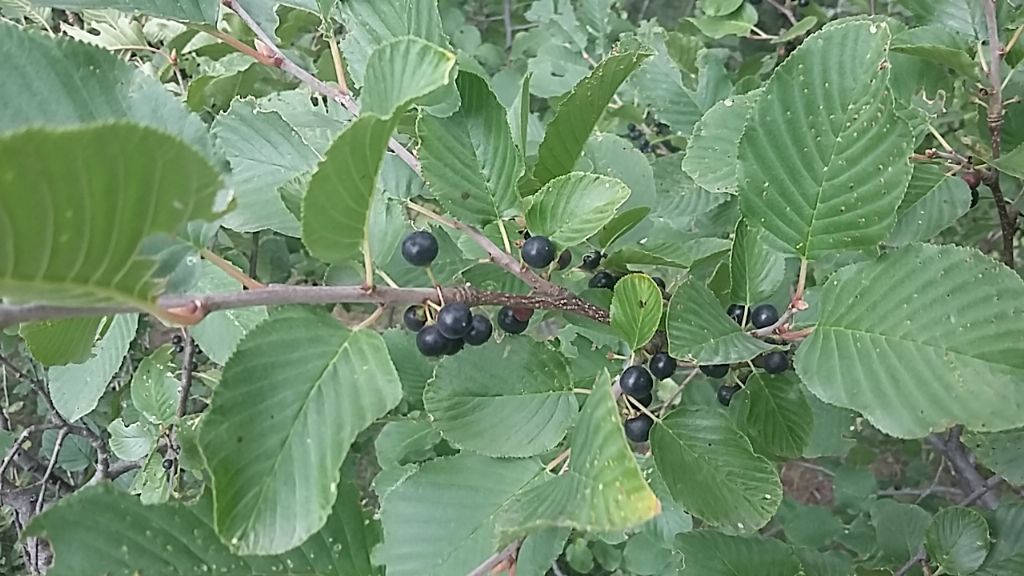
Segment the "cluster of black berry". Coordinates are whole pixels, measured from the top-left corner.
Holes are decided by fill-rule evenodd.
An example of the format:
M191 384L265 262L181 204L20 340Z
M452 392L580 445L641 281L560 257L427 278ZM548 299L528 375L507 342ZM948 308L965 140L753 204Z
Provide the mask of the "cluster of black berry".
M677 366L677 361L666 352L658 352L651 357L647 367L636 365L628 367L619 377L619 385L622 393L646 408L652 404L655 379L662 380L669 378L675 373ZM638 443L647 442L654 420L646 413L642 412L637 415L626 419L623 424L626 436L632 441Z
M668 138L671 134L671 128L666 124L656 120L649 114L642 126L632 123L627 124L627 138L631 140L636 148L644 153L657 152L666 152L670 153L679 152L678 148L672 145ZM654 144L649 140L652 135L656 137ZM659 148L655 149L655 144L659 144Z
M183 335L175 333L171 338L171 342L173 349L176 354L183 354L185 349ZM191 370L194 371L199 368L198 358L202 352L198 345L193 340L193 358L191 364Z
M481 314L474 314L469 306L461 302L450 302L441 307L432 323L428 323L427 307L417 305L407 308L403 316L403 322L408 329L416 333L417 348L424 356L435 357L456 354L467 345L480 346L490 340L493 334L493 325L489 318ZM415 266L429 266L437 257L439 248L436 238L429 231L417 231L408 235L402 242L402 255L407 262ZM520 334L527 329L534 310L503 306L497 314L498 326L508 334ZM535 262L540 262L542 258L535 253L530 257ZM532 265L527 258L524 243L523 260ZM554 250L551 245L552 256L545 265L550 265ZM534 237L546 241L544 237ZM538 249L535 242L533 250Z
M748 314L747 307L739 304L730 305L727 310L727 314L736 322L742 326L749 322L756 329L767 328L777 323L780 318L779 312L773 305L765 303L754 307ZM753 359L753 365L764 370L767 374L780 374L790 369L790 360L788 354L783 351L772 351ZM700 367L701 372L707 377L717 379L725 377L730 369L730 365L705 365ZM722 385L717 391L717 399L723 406L729 406L734 395L740 390L739 386Z

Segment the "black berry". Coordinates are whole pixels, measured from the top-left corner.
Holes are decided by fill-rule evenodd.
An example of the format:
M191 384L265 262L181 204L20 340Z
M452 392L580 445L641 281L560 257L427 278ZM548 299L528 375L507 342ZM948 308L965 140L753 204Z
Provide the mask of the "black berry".
M971 193L971 197L970 208L974 208L978 203L980 199L980 194L976 188L972 188L970 191Z
M722 385L717 392L717 400L724 406L729 406L734 395L739 390L739 386L728 386Z
M414 332L418 332L425 326L426 322L425 313L423 307L414 305L407 308L403 315L403 322L407 329Z
M447 356L451 356L456 354L462 350L465 345L465 341L463 338L453 339L447 339L446 337L445 347L443 354Z
M521 320L516 317L515 311L512 307L505 306L500 309L497 316L498 326L507 333L512 334L519 334L525 331L529 324L528 320Z
M165 459L162 463L162 466L164 470L169 471L172 469L174 465L173 460L169 459Z
M623 393L635 398L639 398L650 394L653 388L654 381L650 372L644 366L630 366L621 375L619 379L620 387Z
M449 339L456 340L464 337L471 327L473 316L469 306L460 302L453 302L442 307L437 316L436 325L443 336Z
M590 288L607 289L613 289L617 281L617 279L614 274L606 271L600 271L590 278L588 285Z
M182 344L178 344L173 347L175 353L180 354L184 352L184 347Z
M810 0L798 0L798 6L802 7L806 7L810 5Z
M417 266L428 266L434 261L438 254L439 249L437 240L433 234L428 231L416 231L406 236L402 244L402 256L408 263Z
M660 289L663 293L667 290L667 286L665 281L661 277L653 276L651 278L654 282Z
M649 438L650 431L654 423L650 416L646 414L639 415L624 421L624 430L628 439L635 443L641 443L646 442Z
M417 349L425 356L432 357L442 356L449 346L448 339L443 336L435 324L425 327L417 333L416 340Z
M653 402L653 394L648 394L646 395L635 399L639 404L645 407L649 407Z
M174 334L171 339L171 343L176 346L182 345L183 343L183 337L179 334Z
M491 321L485 316L477 314L473 316L470 328L464 338L466 343L473 346L478 346L484 344L491 338L493 331L493 327Z
M190 370L194 371L198 370L199 366L198 361L197 363L194 359L190 364Z
M599 266L603 258L603 254L598 251L592 251L583 255L580 268L586 271L593 271Z
M713 378L722 378L729 372L729 365L725 364L720 365L704 365L700 366L700 371L708 377Z
M750 322L754 327L759 329L768 327L774 325L780 318L778 311L772 304L761 304L752 309L750 316Z
M572 254L570 250L566 249L559 256L557 262L557 266L558 270L564 270L569 267L572 261Z
M790 366L789 359L785 352L779 351L775 351L764 355L762 362L763 369L770 374L779 374L784 372L789 369Z
M660 380L666 379L672 376L676 370L677 366L677 361L668 354L663 352L659 352L650 358L649 368L652 375Z
M727 315L738 324L743 325L743 318L746 311L746 306L739 304L733 304L728 307L727 311Z
M541 236L532 236L524 242L521 251L522 258L525 263L534 268L540 269L548 267L555 260L555 249L554 245L547 237Z

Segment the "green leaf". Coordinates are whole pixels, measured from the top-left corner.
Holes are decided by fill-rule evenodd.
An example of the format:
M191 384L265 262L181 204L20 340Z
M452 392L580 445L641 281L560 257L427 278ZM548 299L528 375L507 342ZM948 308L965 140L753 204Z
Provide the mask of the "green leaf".
M967 78L975 78L978 73L978 68L972 57L968 54L969 46L967 38L952 30L940 25L929 25L910 29L894 36L892 40L892 51L921 58L935 62L943 66L952 68Z
M0 133L41 126L65 127L109 121L131 121L177 136L215 164L220 155L215 150L207 127L153 77L109 51L75 41L40 34L0 21L0 73L5 80L0 86L0 102L4 102L4 113L0 118ZM153 171L161 160L160 154L147 155L140 150L138 166ZM183 164L169 164L177 167L177 171L192 172ZM107 149L116 147L115 137L105 144ZM51 70L52 74L40 74L39 70Z
M84 317L59 320L50 320L20 325L20 334L27 344L34 359L45 366L51 366L85 362L89 359L102 317Z
M282 556L235 556L219 540L212 527L212 499L206 494L193 507L174 502L145 507L138 499L107 484L87 487L65 498L32 521L25 534L47 538L53 547L55 563L47 573L56 576L128 576L134 574L156 574L205 573L244 576L330 574L344 576L368 576L379 573L370 563L369 552L375 540L360 507L358 491L348 482L341 484L340 495L324 528L297 549Z
M992 160L991 164L999 170L1017 178L1024 178L1024 145L1021 145L997 159Z
M0 295L19 300L45 301L70 305L128 304L158 313L159 308L152 302L159 287L151 277L156 261L140 254L144 239L159 234L173 234L191 219L213 219L211 209L220 184L216 173L198 153L175 138L140 126L118 124L51 132L34 129L0 138L0 223L0 245L8 248L0 254Z
M371 54L367 63L365 84L361 97L364 113L387 118L399 113L415 99L429 94L449 83L450 75L455 65L455 55L438 46L413 36L408 36L389 41L376 48Z
M708 110L694 128L693 134L688 142L682 165L687 174L700 186L708 191L733 193L737 192L737 158L740 140L745 128L748 114L760 92L755 92L728 98L719 102Z
M426 463L383 497L380 514L384 533L383 543L374 556L386 564L388 576L445 576L468 573L496 551L498 535L495 531L495 520L509 504L510 499L526 487L542 470L540 463L532 459L493 459L469 453L463 453L456 456L434 460Z
M347 0L339 3L339 9L346 33L341 46L350 76L358 86L364 84L364 77L367 73L368 61L373 51L378 47L394 39L407 36L417 37L443 48L449 47L439 14L436 0Z
M938 565L941 572L957 576L961 576L974 573L984 562L989 551L989 529L985 519L981 514L969 508L953 507L940 510L933 519L926 532L925 546L931 562Z
M877 543L880 550L885 557L895 563L905 562L916 553L925 540L925 534L931 520L930 515L923 509L914 505L898 503L892 500L885 499L876 501L870 511L871 521L876 530Z
M611 268L626 268L630 265L641 265L660 266L678 268L688 268L700 260L723 252L729 249L731 245L729 241L716 238L693 238L687 241L685 237L675 241L651 242L640 245L626 246L611 253L605 260L605 266Z
M728 317L715 296L708 288L692 277L682 284L673 295L669 305L667 327L670 354L678 358L690 359L699 364L730 364L749 360L774 346L754 338L742 330L737 323Z
M662 291L647 274L631 274L619 280L615 287L610 312L612 328L622 337L631 350L637 350L649 341L659 326L662 314Z
M106 428L110 434L110 448L118 458L128 461L140 460L150 454L155 446L156 440L156 435L152 429L139 421L126 427L121 418L117 418Z
M247 232L269 229L291 236L299 236L299 222L286 208L277 190L299 175L310 171L316 166L319 156L290 125L277 112L260 109L252 100L235 100L228 111L218 116L213 123L212 129L232 168L231 184L235 193L236 207L224 218L224 225L236 231Z
M742 219L737 225L730 256L731 301L753 306L764 301L775 293L783 281L785 272L785 259L783 255L772 250L767 244L764 231L750 227Z
M629 141L617 135L597 133L587 140L582 153L576 165L575 171L592 173L619 179L630 189L631 194L618 216L625 214L627 210L649 209L656 204L656 189L652 167L646 155L641 152Z
M331 316L304 314L269 318L247 334L226 366L200 430L199 443L213 479L217 532L232 550L247 554L275 554L294 548L323 526L337 494L340 466L357 434L400 402L401 386L381 336L369 331L350 332Z
M546 236L560 248L575 246L597 232L613 218L618 207L622 205L630 195L630 191L620 180L598 175L573 172L551 180L537 194L526 216L528 227L532 234Z
M131 394L133 405L153 424L171 424L176 418L179 390L179 385L172 375L175 368L170 346L166 345L161 347L140 362L133 376L131 384Z
M418 131L421 141L420 157L425 178L437 198L452 215L467 223L482 226L492 223L518 207L519 199L516 185L524 170L523 161L513 142L505 111L482 77L462 71L456 80L462 102L460 110L449 118L441 119L426 114L419 119Z
M650 207L642 206L620 212L593 237L593 241L597 247L603 250L606 249L618 239L632 230L643 221L651 211Z
M341 262L350 259L359 253L368 224L371 200L382 159L395 124L395 120L383 120L373 116L364 116L351 124L339 137L328 151L313 176L302 204L302 240L313 256L327 262Z
M958 423L979 431L997 431L1024 425L1024 414L1015 407L1023 400L1024 356L1018 354L1015 342L1024 341L1024 284L1016 274L972 249L915 244L884 255L877 260L842 268L822 288L819 299L820 317L815 331L797 350L795 365L802 380L813 393L825 402L861 412L873 425L888 434L904 438L920 437ZM859 369L851 372L847 365L855 357Z
M522 533L541 527L564 527L589 531L616 531L628 529L656 516L660 508L658 500L645 481L625 437L607 371L603 371L598 377L578 419L571 443L571 456L565 472L515 496L498 522L505 533Z
M207 315L201 322L190 329L190 334L208 357L218 364L225 365L239 343L248 331L267 318L266 307L249 307L213 312ZM242 286L224 271L204 259L199 282L195 292L199 294L209 294L238 292L242 290Z
M141 503L147 506L169 502L170 496L170 476L163 468L163 456L158 452L152 452L148 456L133 479L128 491L134 495L138 495Z
M800 563L790 547L778 540L758 537L732 536L708 530L700 530L680 535L677 540L677 546L684 553L685 564L680 576L792 576L802 573Z
M451 54L414 37L403 37L385 44L370 54L366 76L375 80L363 93L364 100L372 102L366 110L387 115L388 120L370 114L362 116L354 122L338 137L313 175L302 205L302 235L304 243L315 257L328 262L342 262L358 254L367 230L372 197L389 138L405 108L413 101L448 83L448 75L455 63ZM407 64L416 64L413 70Z
M754 453L749 440L737 429L727 414L716 408L685 406L675 410L656 424L651 434L651 450L657 466L673 498L689 512L710 524L734 532L750 532L763 527L771 518L782 501L782 487L774 467L768 460Z
M382 428L375 441L374 445L376 458L382 468L396 468L404 465L409 461L416 461L417 457L428 453L441 439L440 433L428 422L415 420L400 420L389 422Z
M136 13L179 21L201 23L213 25L217 23L219 4L216 0L31 0L31 4L35 6L46 6L76 11L108 9L128 13Z
M971 192L967 185L959 176L947 176L941 167L927 164L917 164L914 168L913 175L904 198L897 210L897 223L885 243L897 246L930 239L951 225L970 209Z
M813 416L813 424L808 444L803 454L803 458L816 458L828 456L844 457L856 443L853 437L853 433L856 429L857 413L825 403L809 392L805 392L805 396L811 408Z
M552 565L562 553L569 535L570 530L562 528L546 528L532 533L526 537L518 553L516 563L516 576L546 576Z
M138 315L121 314L109 319L105 335L93 348L92 357L84 363L50 367L48 373L47 386L57 411L68 421L73 422L95 409L110 380L120 367L136 334Z
M565 357L543 344L517 338L507 338L500 342L465 350L456 358L445 358L436 368L434 378L427 386L423 397L425 406L434 424L449 441L455 445L485 455L499 457L525 457L543 453L555 447L564 437L578 410L577 402L572 392L573 382Z
M730 14L740 8L744 0L701 0L698 4L703 13L709 16L721 16Z
M572 171L592 131L618 89L628 76L651 54L644 52L633 51L607 57L585 78L579 81L570 93L561 103L546 130L538 152L538 161L533 170L533 177L539 187Z
M969 432L964 435L963 440L980 462L1003 477L1010 483L1016 485L1024 485L1024 429L1016 429L1001 432L989 433L975 433Z
M952 30L974 38L980 30L984 30L984 22L976 22L972 13L970 0L900 0L900 4L912 13L916 22L938 25L948 30Z
M814 259L831 252L847 250L871 250L888 236L911 175L909 157L914 142L908 126L896 113L893 98L887 87L888 67L886 63L889 29L885 23L853 21L815 33L778 67L752 109L739 148L739 180L742 211L748 222L765 229L802 257Z
M694 17L686 18L691 22L704 34L715 40L726 36L746 36L758 21L758 14L756 8L747 2L731 13L718 16Z
M818 18L814 16L806 16L799 21L772 41L773 44L784 44L795 40L811 31L818 24Z
M784 458L796 458L801 456L808 445L813 421L813 414L795 375L772 375L758 373L751 376L746 383L745 390L748 395L748 409L745 419L746 431L752 443L760 452Z
M999 506L991 518L992 544L991 550L978 574L986 576L1016 576L1024 566L1024 505L1017 503L1007 503Z

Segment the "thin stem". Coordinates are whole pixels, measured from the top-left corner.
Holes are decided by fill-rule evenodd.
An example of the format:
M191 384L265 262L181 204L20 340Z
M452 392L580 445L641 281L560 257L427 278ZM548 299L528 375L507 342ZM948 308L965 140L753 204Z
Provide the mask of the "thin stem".
M352 331L358 331L366 328L373 325L381 316L385 310L385 306L378 306L370 315L356 326Z
M32 425L25 428L8 451L0 464L0 487L2 487L3 480L7 469L13 461L20 450L22 445L28 438L31 434L38 430L55 427L51 425Z
M797 25L797 20L793 12L788 8L778 2L778 0L768 0L768 3L774 7L789 21L791 25Z
M503 13L502 17L504 26L506 50L510 49L512 47L513 37L512 12L512 4L511 0L503 0Z
M182 362L181 386L178 404L176 414L179 419L184 417L187 413L187 405L193 380L193 372L192 367L195 348L194 341L186 329L182 329L183 344L184 348Z
M498 221L498 225L502 238L504 248L507 253L511 253L511 245L507 231L503 220L499 219Z
M214 29L203 29L209 34L215 37L234 48L240 52L250 57L267 66L276 67L274 60L260 53L253 48L243 43L239 40L228 34L222 31Z
M337 40L333 34L329 37L329 44L336 76L339 86L342 91L349 92L347 82L340 50Z
M664 402L659 411L658 418L663 418L673 402L682 394L687 384L693 380L699 372L699 369L693 369L668 399Z
M260 245L260 238L261 234L259 230L252 232L251 237L252 246L248 264L248 276L257 282L256 278L258 274L258 268Z
M216 266L242 285L251 290L264 288L264 285L254 279L225 259L206 248L202 248L200 251L201 256Z
M556 456L556 457L544 467L546 471L550 472L570 456L572 450L567 448Z
M35 514L37 515L42 512L47 484L47 483L54 470L61 448L69 431L68 427L62 427L59 431L56 439L51 457L42 479L41 483L40 491L38 495L35 507Z
M1003 101L1001 76L1002 62L1005 52L1000 42L996 0L980 0L984 8L988 33L990 60L987 73L990 85L989 91L987 119L990 135L992 156L994 160L999 159L1001 155L1003 113ZM986 180L986 184L992 192L996 206L1002 234L1002 251L1003 261L1009 268L1014 269L1014 252L1013 239L1016 215L1011 215L1006 203L1000 184L998 171L991 169Z
M369 226L364 228L364 235L362 243L362 247L364 268L364 288L368 291L374 290L374 269L369 237Z
M638 400L627 394L623 394L623 396L626 400L627 403L637 410L646 415L654 421L656 422L660 422L661 418L653 413Z

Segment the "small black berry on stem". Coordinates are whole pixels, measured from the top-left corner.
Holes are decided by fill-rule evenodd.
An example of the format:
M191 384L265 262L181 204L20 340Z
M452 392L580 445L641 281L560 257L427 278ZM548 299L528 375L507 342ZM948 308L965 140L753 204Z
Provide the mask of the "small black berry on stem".
M402 243L401 251L404 259L410 264L416 266L428 266L435 260L438 254L439 248L437 240L431 232L427 231L416 231L406 236Z

